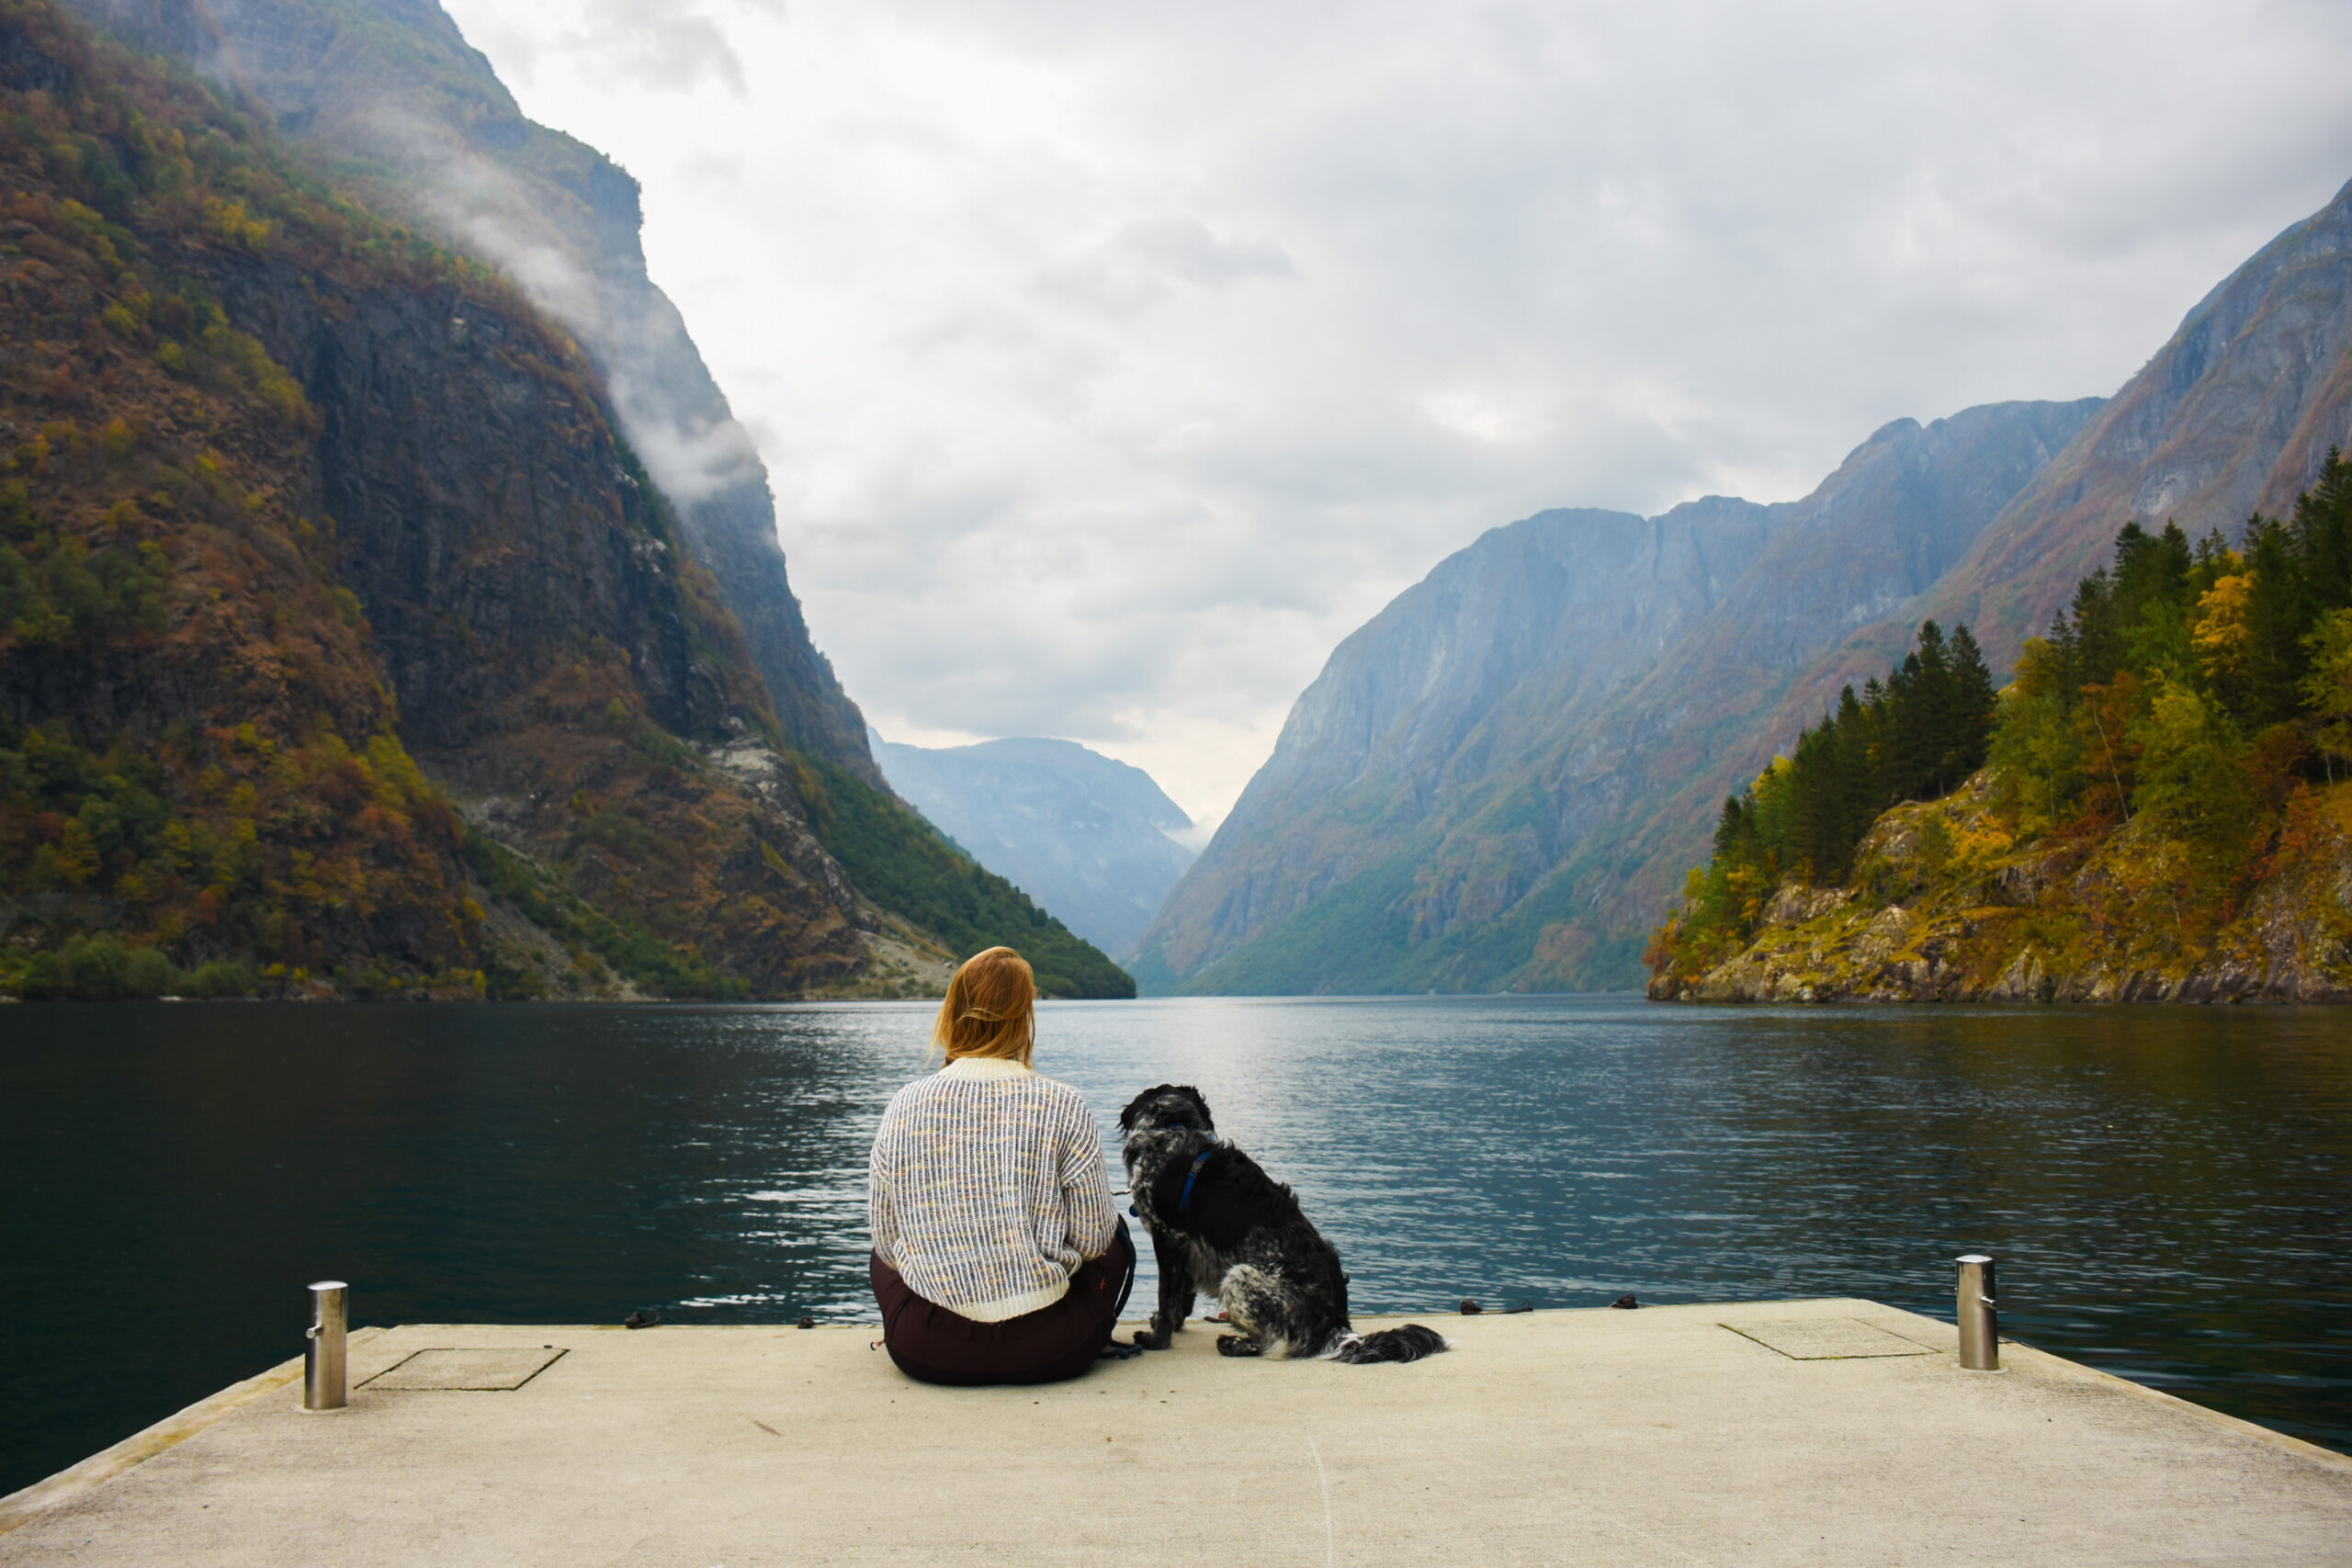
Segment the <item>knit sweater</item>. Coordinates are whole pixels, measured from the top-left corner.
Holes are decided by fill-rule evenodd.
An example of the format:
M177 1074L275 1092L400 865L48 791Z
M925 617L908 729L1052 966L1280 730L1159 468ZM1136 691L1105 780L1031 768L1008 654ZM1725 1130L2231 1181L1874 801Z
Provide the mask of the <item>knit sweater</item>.
M998 1322L1047 1307L1066 1294L1074 1270L1109 1247L1116 1224L1100 1138L1091 1114L1077 1091L1012 1061L966 1056L899 1090L883 1114L869 1167L869 1215L875 1250L919 1296L976 1322Z

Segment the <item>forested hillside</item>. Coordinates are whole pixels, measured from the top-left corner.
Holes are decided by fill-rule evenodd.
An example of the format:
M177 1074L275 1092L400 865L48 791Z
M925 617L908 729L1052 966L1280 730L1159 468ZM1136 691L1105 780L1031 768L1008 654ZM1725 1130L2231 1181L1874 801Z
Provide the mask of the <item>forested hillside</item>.
M271 131L200 83L130 61L40 0L0 0L0 987L28 995L300 994L781 996L924 986L948 949L1019 933L1069 992L1121 991L1125 977L865 783L789 745L734 619L615 423L593 367L494 271L373 215L293 159ZM926 930L863 891L866 884L944 894Z
M1837 709L1801 732L1790 756L1777 759L1742 795L1724 801L1708 867L1690 875L1679 930L1687 943L1739 942L1751 933L1766 902L1785 876L1824 886L1844 881L1851 871L1855 849L1883 810L1900 801L1935 798L1946 793L1983 762L1996 704L1992 678L1967 627L1957 627L1950 640L1931 620L1919 627L1918 647L1882 682L1873 678L1860 694L1847 686Z
M2331 451L2317 482L2285 517L2253 516L2234 538L2128 524L2116 538L2113 562L2083 579L2045 637L2029 638L1980 750L1988 763L1954 794L1918 766L1936 742L1905 750L1901 722L1883 736L1853 696L1722 813L1713 856L1652 945L1653 995L1713 998L2188 997L2335 998L2352 987L2352 468ZM1847 832L1852 776L1869 779L1869 799L1935 801L1890 812L1857 836Z

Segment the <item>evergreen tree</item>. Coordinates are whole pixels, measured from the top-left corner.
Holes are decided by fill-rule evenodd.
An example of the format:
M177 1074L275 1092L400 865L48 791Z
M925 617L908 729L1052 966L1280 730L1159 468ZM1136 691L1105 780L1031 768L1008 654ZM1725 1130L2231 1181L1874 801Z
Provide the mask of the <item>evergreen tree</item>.
M1815 885L1826 884L1838 878L1843 871L1845 815L1841 807L1840 750L1834 722L1826 716L1822 724L1801 733L1792 755L1791 837L1794 858Z
M1967 626L1956 626L1951 643L1952 715L1948 749L1942 761L1942 772L1951 787L1984 765L1997 716L1998 698L1996 683L1980 648Z
M2122 639L2117 622L2109 576L2104 566L2079 581L2067 611L2063 613L2052 628L2050 642L2058 654L2063 671L2063 690L2070 705L2085 685L2097 683L2121 663Z
M2235 715L2249 732L2293 719L2301 704L2300 684L2309 664L2303 643L2319 611L2287 526L2256 514L2246 525L2243 555L2247 577L2244 641Z
M2298 500L2290 524L2303 574L2316 603L2330 609L2352 606L2352 465L2345 464L2339 448L2331 446L2317 484Z
M2149 604L2178 601L2185 591L2195 559L2186 534L2171 522L2157 535L2149 535L2135 523L2127 523L2117 536L2114 573L2114 616L2118 629L2125 633L2138 624Z

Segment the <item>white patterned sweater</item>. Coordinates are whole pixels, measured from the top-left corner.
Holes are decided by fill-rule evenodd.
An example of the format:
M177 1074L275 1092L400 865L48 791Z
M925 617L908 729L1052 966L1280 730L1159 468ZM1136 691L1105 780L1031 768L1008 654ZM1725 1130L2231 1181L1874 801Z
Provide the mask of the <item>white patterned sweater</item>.
M1076 1090L1009 1060L963 1057L899 1090L883 1114L869 1168L869 1216L875 1252L894 1268L915 1294L976 1322L999 1322L1051 1305L1067 1293L1072 1272L1108 1248L1117 1225L1101 1144L1092 1115Z

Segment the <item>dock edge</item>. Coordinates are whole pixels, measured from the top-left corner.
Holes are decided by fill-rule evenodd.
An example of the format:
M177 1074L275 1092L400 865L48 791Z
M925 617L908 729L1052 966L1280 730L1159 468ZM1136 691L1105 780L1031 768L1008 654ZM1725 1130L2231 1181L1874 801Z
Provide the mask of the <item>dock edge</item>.
M166 1450L251 1403L302 1379L304 1359L300 1355L218 1392L53 1475L0 1499L0 1535L5 1535ZM384 1333L380 1326L352 1331L348 1343L356 1348Z

